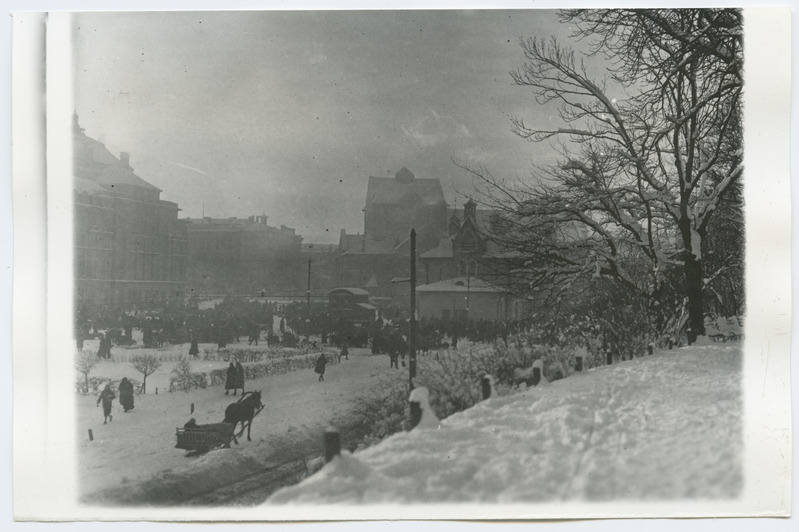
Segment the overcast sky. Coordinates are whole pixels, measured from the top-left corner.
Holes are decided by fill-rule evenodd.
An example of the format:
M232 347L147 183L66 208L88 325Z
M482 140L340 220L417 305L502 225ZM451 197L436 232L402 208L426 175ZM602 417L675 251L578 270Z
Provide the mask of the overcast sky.
M554 11L425 11L313 12L96 13L75 15L75 108L88 135L103 141L112 152L130 151L132 166L139 175L163 190L162 198L179 203L183 216L242 217L266 212L270 225L289 225L309 242L337 242L340 229L361 231L368 176L391 176L404 165L419 178L440 178L448 203L461 205L472 189L472 179L451 161L486 165L497 177L527 176L531 165L554 161L549 146L531 144L511 134L510 116L522 116L531 124L554 120L553 109L538 108L527 88L514 86L508 72L524 64L519 38L533 36L568 36L569 28L558 23Z

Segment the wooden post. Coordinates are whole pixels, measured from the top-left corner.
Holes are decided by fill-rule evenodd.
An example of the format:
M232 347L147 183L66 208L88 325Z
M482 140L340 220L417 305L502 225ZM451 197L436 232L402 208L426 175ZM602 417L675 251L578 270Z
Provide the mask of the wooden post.
M416 233L413 227L410 233L410 315L408 344L409 346L409 390L412 391L414 386L413 381L416 375L417 368L416 351L416 319L415 315L416 303L415 289L416 285Z
M541 369L538 367L533 367L533 371L532 384L533 386L537 386L540 383L541 379Z
M93 441L93 434L92 429L88 429L88 431L89 441Z
M194 412L194 407L195 407L194 403L191 403L190 408L190 414L193 414Z
M578 372L582 372L583 370L583 356L578 354L575 358L575 371Z
M325 462L327 463L333 460L333 458L339 455L341 451L340 434L334 428L328 428L324 435Z
M612 365L613 361L612 351L609 348L608 351L606 353L606 364L608 365Z
M489 375L482 376L481 383L482 399L485 400L491 397L491 376Z

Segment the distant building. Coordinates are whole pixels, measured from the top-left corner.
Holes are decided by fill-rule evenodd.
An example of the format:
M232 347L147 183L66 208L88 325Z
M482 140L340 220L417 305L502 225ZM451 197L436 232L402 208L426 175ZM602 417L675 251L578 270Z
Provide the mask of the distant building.
M118 159L100 142L85 135L75 113L73 120L74 281L76 310L85 317L102 312L160 307L175 301L183 301L186 277L187 232L185 223L178 219L178 204L160 199L161 190L136 175L130 165L130 154L122 152Z
M506 290L475 277L457 277L416 287L417 310L419 318L428 318L448 320L476 320L493 321L519 320L525 317L527 310L524 299L515 296Z
M246 218L209 218L195 219L187 218L189 260L190 264L188 278L192 292L201 296L212 294L228 295L259 294L263 291L270 295L289 294L305 290L301 250L302 237L296 234L295 229L284 226L274 227L267 224L267 215Z
M416 244L418 255L436 246L440 237L447 232L447 207L439 179L417 179L409 169L403 167L392 177L369 177L364 212L364 233L352 235L342 230L339 242L339 261L336 274L339 284L367 288L374 297L391 297L393 278L409 276L410 232L413 227L417 234Z
M502 286L509 282L508 274L519 260L504 249L496 242L495 234L501 234L504 229L501 216L493 210L478 210L475 202L470 199L465 203L462 218L454 208L450 214L447 235L440 238L436 246L420 255L420 260L423 266L422 280L428 284L458 276L476 276Z

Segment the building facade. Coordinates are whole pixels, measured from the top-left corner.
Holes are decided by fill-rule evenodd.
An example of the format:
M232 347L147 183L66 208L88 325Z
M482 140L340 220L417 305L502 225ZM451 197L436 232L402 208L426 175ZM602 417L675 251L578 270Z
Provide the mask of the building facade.
M98 313L162 307L174 302L182 302L185 294L187 239L186 224L178 219L178 204L160 199L161 190L135 174L130 164L130 155L124 152L117 158L100 142L87 136L74 115L73 124L74 290L76 310L85 317Z
M188 252L190 264L188 275L191 291L201 296L214 295L227 295L258 294L264 291L270 295L290 295L294 292L305 292L306 270L303 266L301 249L302 237L296 234L295 229L284 226L276 227L268 225L266 214L246 218L218 218L186 219L188 231Z
M493 322L522 320L529 310L523 299L515 296L503 288L495 286L478 278L466 277L456 277L454 278L416 287L417 314L419 318L462 321L484 321Z

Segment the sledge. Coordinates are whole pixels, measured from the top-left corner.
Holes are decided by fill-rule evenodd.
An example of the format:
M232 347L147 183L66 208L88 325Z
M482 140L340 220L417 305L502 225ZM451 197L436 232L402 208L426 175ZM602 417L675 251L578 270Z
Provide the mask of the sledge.
M238 440L253 421L250 419L247 423L241 422L241 431L235 432L235 427L239 424L224 422L201 425L187 426L176 428L176 437L177 441L175 448L183 449L191 453L202 453L219 448L229 448L232 441L238 445ZM259 407L253 411L253 419L263 410L264 405L260 403L260 392L257 392L258 403ZM236 403L242 403L246 397L250 397L254 392L245 392Z
M234 438L234 425L230 423L214 423L216 424L200 425L190 427L176 428L176 433L177 443L174 448L183 449L190 452L207 452L213 449L220 448L230 447L230 443Z

